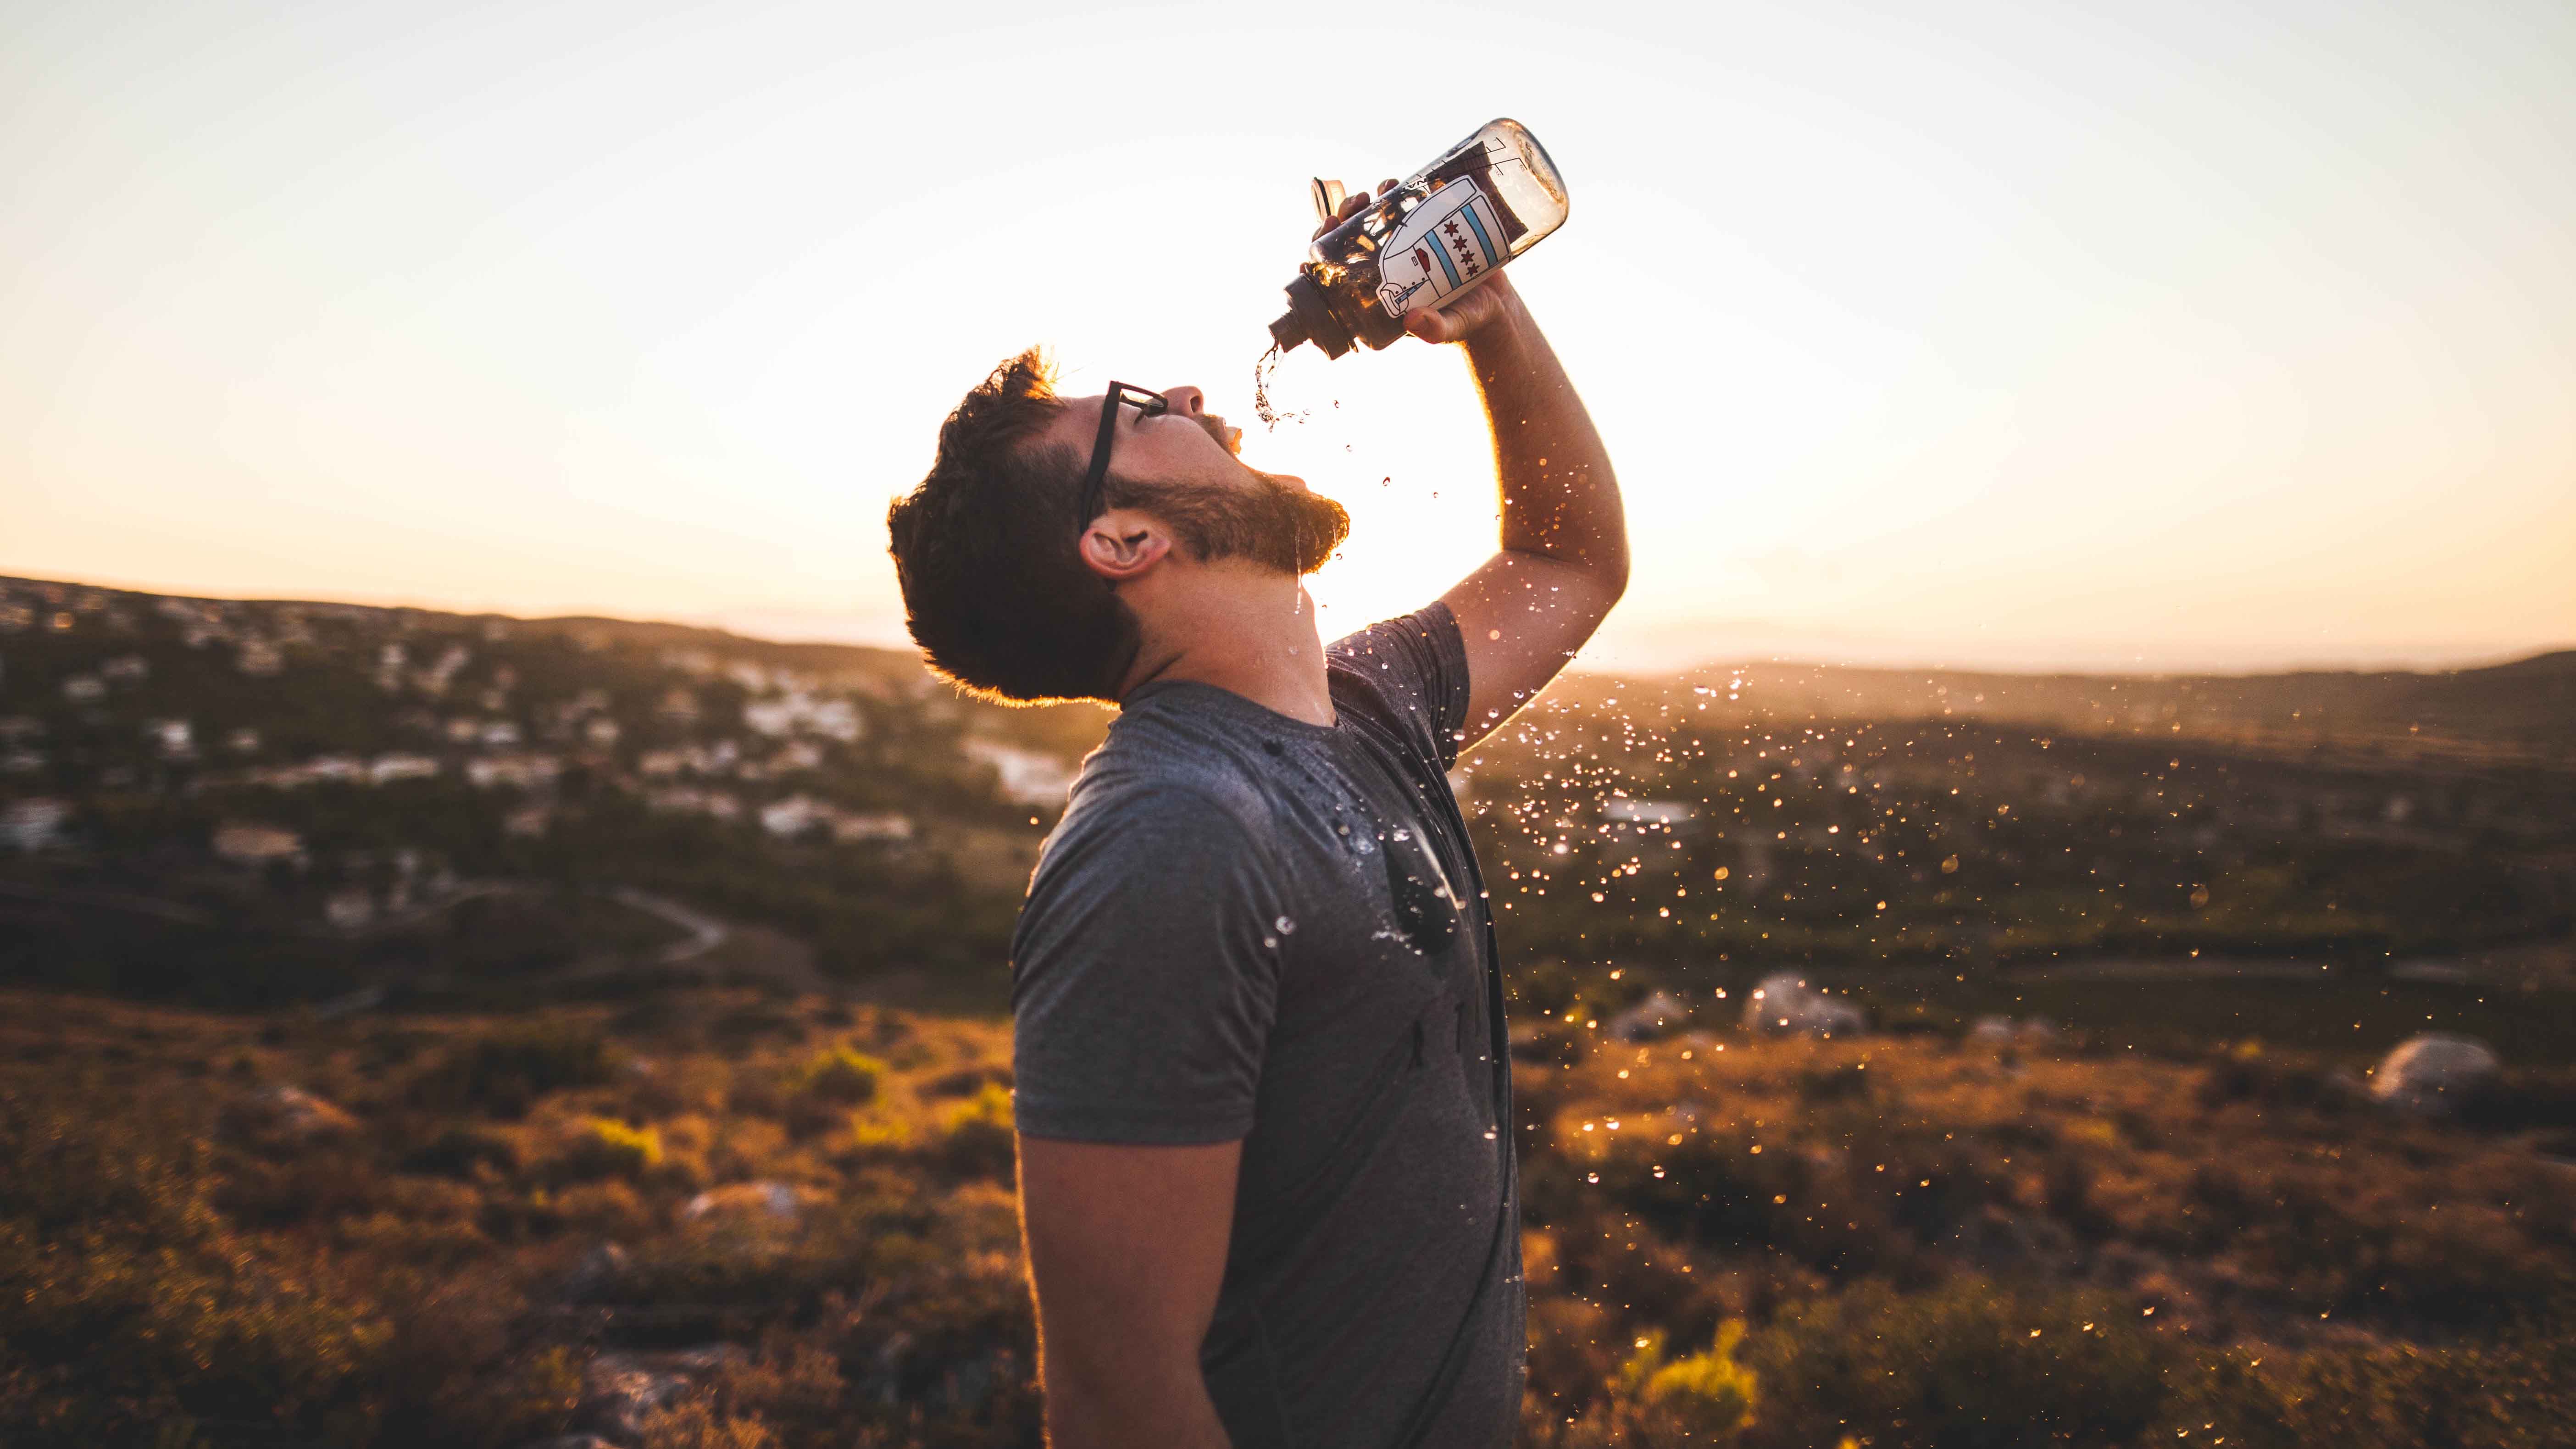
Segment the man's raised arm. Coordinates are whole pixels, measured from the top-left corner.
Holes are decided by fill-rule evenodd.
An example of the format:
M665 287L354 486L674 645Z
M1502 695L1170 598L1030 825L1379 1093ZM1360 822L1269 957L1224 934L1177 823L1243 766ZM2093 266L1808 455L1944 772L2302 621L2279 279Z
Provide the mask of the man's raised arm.
M1038 1314L1047 1443L1054 1449L1127 1449L1147 1445L1181 1449L1228 1449L1229 1442L1207 1391L1198 1354L1212 1320L1227 1257L1241 1143L1186 1147L1124 1146L1048 1140L1020 1137L1020 1177L1026 1252Z
M1498 274L1447 310L1412 314L1408 328L1426 341L1463 342L1492 430L1501 503L1500 551L1443 595L1462 631L1469 668L1470 702L1464 749L1498 726L1556 676L1623 594L1629 574L1625 524L1616 478L1602 441L1556 356L1506 276Z

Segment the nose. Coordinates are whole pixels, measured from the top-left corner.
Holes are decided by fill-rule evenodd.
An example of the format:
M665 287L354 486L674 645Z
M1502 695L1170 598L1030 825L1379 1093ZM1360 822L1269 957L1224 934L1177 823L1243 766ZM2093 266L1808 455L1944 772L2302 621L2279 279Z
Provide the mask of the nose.
M1188 385L1166 389L1163 394L1170 410L1174 413L1186 416L1196 417L1204 412L1204 393L1199 389Z

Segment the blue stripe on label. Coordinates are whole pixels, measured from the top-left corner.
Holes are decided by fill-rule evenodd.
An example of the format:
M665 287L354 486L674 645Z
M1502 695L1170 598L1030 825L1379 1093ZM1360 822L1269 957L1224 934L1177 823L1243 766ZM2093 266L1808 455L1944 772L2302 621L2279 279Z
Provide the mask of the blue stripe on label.
M1460 284L1460 276L1446 253L1446 243L1435 226L1425 237L1429 250L1437 259L1448 279L1450 289L1454 291Z
M1492 242L1477 216L1472 200L1469 205L1461 210L1482 249L1489 265L1500 265L1502 255Z

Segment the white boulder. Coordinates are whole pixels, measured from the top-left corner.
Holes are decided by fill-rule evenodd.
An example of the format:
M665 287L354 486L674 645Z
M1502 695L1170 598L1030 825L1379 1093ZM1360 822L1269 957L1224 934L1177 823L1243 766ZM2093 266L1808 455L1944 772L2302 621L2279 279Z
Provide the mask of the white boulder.
M2496 1080L2502 1065L2491 1047L2472 1038L2429 1032L2412 1037L2392 1050L2378 1065L2371 1083L2371 1094L2385 1106L2420 1115L2446 1115L2456 1110L2465 1098Z
M1621 1041L1638 1042L1657 1040L1671 1033L1687 1020L1690 1009L1682 1001L1664 991L1656 991L1641 1001L1617 1014L1604 1024L1605 1035Z
M1847 1001L1835 1000L1795 973L1776 973L1763 979L1746 1000L1743 1017L1746 1028L1757 1033L1780 1035L1803 1034L1825 1036L1858 1034L1866 1029L1866 1017L1858 1007Z

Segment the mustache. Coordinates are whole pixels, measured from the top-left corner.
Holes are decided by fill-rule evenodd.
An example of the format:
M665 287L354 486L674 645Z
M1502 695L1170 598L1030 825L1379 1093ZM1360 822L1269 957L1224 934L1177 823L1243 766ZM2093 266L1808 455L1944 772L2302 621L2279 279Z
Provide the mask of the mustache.
M1156 514L1172 528L1177 540L1205 562L1239 557L1292 577L1319 570L1349 535L1349 514L1337 501L1293 487L1272 475L1254 472L1250 484L1156 483L1115 482L1110 497L1115 506L1134 507Z

